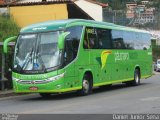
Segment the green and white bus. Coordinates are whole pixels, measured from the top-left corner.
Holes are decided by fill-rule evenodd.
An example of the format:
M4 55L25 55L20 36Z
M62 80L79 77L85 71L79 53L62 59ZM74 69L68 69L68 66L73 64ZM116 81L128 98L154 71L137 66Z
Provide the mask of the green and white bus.
M140 85L140 78L149 78L152 74L152 60L151 37L149 33L145 31L127 27L117 25L110 23L98 22L90 20L72 19L67 20L60 20L43 22L32 25L26 27L21 30L17 40L15 48L13 66L12 70L13 70L12 74L14 89L16 93L40 93L42 97L48 96L53 93L60 93L72 91L78 91L82 95L86 95L90 93L94 87L101 86L109 85L122 82L131 85Z

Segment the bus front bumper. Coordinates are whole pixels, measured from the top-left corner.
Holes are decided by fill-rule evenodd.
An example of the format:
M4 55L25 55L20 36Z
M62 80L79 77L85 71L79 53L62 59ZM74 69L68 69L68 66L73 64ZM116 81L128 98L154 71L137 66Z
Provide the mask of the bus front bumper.
M61 92L65 91L64 82L64 76L65 75L62 74L58 75L58 76L47 79L37 80L23 80L15 78L13 78L13 82L14 90L16 93L41 93L46 92L44 93L48 92L50 93L53 92L51 93L57 92L55 93L60 92Z

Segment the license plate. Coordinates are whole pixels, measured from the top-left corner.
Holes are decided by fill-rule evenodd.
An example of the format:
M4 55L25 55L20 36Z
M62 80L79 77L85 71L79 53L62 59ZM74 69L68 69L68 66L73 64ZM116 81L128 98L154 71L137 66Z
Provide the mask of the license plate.
M29 87L29 90L35 91L38 90L38 87L32 86L33 87Z

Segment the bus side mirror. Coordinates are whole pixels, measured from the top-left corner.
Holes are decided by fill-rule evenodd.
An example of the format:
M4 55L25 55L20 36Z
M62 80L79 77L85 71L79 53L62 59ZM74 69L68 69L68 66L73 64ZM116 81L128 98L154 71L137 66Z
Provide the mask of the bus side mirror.
M61 50L65 49L64 48L64 41L66 37L66 36L70 34L70 32L65 32L61 34L60 35L58 39L58 48Z
M12 36L14 37L7 38L4 42L3 47L3 51L4 53L8 53L8 43L17 39L17 36Z

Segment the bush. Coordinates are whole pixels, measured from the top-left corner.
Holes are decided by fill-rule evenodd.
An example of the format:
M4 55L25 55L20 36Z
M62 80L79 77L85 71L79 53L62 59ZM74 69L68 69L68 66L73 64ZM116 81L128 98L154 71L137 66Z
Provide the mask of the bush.
M3 14L1 15L0 16L0 41L2 41L9 37L13 36L18 35L20 29L16 24L10 17L9 15Z

